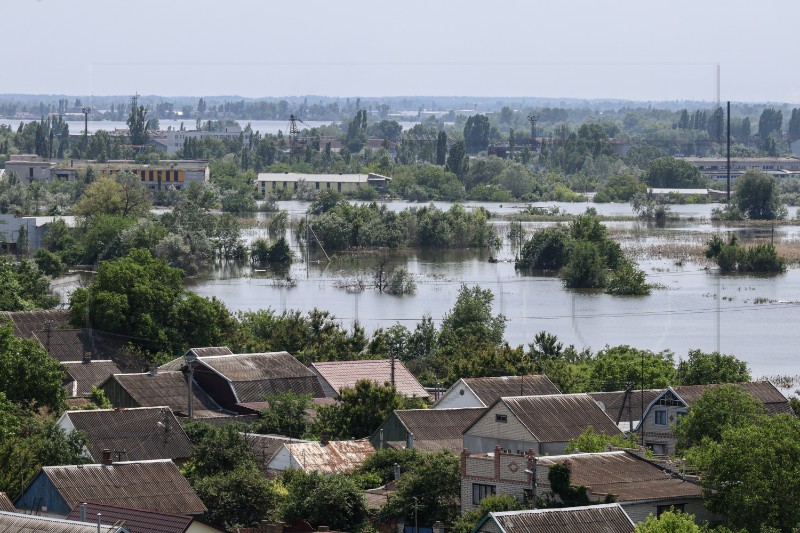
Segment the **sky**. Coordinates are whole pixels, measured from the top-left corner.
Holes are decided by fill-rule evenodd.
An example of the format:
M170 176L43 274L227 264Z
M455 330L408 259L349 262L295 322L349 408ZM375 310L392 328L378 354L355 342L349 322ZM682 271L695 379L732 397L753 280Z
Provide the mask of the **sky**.
M391 2L360 0L321 1L209 0L2 0L3 74L0 78L0 93L99 95L153 94L168 96L238 95L247 97L319 95L336 96L479 96L649 100L717 100L717 64L720 69L720 100L800 103L800 69L796 68L797 40L790 25L800 14L800 3L795 0L658 0L502 0L484 1L402 0Z

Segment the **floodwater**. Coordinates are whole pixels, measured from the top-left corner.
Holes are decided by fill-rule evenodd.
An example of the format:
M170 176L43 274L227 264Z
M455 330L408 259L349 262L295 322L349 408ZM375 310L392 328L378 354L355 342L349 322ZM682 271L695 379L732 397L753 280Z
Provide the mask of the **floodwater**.
M432 250L358 254L338 253L329 262L322 253L312 253L306 264L306 254L289 229L289 236L298 260L289 272L297 285L287 289L269 275L246 266L221 266L210 278L191 281L188 288L202 296L217 297L233 311L271 308L278 311L298 309L304 312L316 308L328 310L346 325L357 321L369 331L399 323L411 329L426 314L439 323L455 302L460 285L479 285L494 292L494 311L507 316L506 338L511 345L528 344L539 330L556 334L563 343L598 350L607 345L625 344L656 351L671 349L679 359L693 348L734 354L748 362L754 377L800 374L800 360L797 356L797 326L800 322L800 268L791 268L785 275L755 276L720 276L706 263L644 255L638 264L658 288L645 297L617 297L598 292L566 289L557 277L519 273L513 267L514 252L507 241L494 254L500 262L489 263L489 250ZM657 230L635 221L607 222L610 229L626 235L621 244L626 251L658 244L704 243L712 233L736 231L742 242L773 238L771 228L720 228L708 222L712 205L674 206L683 219ZM370 289L352 293L334 285L357 279L370 280L376 264L384 255L392 266L403 266L416 277L417 291L414 295L392 296ZM800 238L800 228L788 224L775 227L774 242L794 246ZM589 204L603 215L631 215L630 206L619 204ZM296 222L309 205L301 202L282 202L280 207L289 211ZM512 214L521 204L480 204L496 214ZM581 213L588 204L551 204L569 212ZM507 221L500 217L492 220L499 235L505 236ZM263 235L262 229L247 230L247 240ZM524 225L528 232L551 223L530 223ZM401 209L414 204L391 202L390 209ZM437 203L444 210L451 204Z

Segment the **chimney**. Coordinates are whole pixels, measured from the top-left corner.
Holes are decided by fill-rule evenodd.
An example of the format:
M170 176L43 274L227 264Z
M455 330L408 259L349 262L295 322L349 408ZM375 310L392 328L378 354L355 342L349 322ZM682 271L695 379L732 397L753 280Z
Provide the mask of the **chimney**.
M158 367L156 363L153 363L151 366L149 374L152 377L154 377L158 375Z
M101 513L97 513L97 533L101 533L101 519L102 515Z
M410 449L414 448L414 437L413 433L409 432L407 436L407 448Z
M326 446L329 442L329 433L327 430L323 430L320 435L320 441L321 445Z
M379 431L379 445L378 449L383 449L384 447L384 431L385 430L381 429Z
M401 472L400 466L398 463L394 463L394 480L396 480L400 478Z
M90 363L92 359L92 353L90 352L84 352L82 358L82 363L85 364Z
M80 504L80 521L82 522L86 522L86 518L87 518L86 512L87 504L84 502Z
M102 457L101 464L106 465L111 465L113 464L111 454L111 450L109 449L103 449L102 452Z

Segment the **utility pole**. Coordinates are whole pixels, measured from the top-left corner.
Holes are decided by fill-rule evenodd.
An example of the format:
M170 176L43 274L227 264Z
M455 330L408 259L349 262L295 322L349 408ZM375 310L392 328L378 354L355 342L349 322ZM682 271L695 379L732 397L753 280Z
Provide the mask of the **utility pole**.
M527 120L530 122L531 128L531 138L532 146L535 152L536 146L535 134L536 130L536 125L538 117L533 114L527 116Z
M187 363L188 371L188 415L190 421L193 417L193 365L196 360L197 362L197 356L190 351L185 355L185 359Z
M91 111L91 107L87 106L82 106L82 113L84 114L85 118L84 141L84 148L88 150L88 116Z
M730 205L731 187L731 115L731 110L730 101L727 101L727 170L727 199L728 205Z
M645 366L644 359L644 350L641 353L641 395L640 399L641 405L641 417L642 419L640 423L641 439L641 445L644 446L644 389L644 370Z
M419 533L418 524L418 513L417 515L418 507L418 498L415 496L413 497L414 501L414 523L415 533Z

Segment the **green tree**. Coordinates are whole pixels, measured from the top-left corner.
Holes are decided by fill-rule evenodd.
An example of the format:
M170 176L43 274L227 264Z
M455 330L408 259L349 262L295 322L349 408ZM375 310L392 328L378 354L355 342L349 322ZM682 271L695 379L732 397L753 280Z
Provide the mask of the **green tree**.
M138 217L146 215L152 207L152 197L144 184L134 174L124 172L111 177L102 177L87 187L79 200L73 207L72 211L75 215L89 218L103 214L114 216L129 217Z
M0 325L0 391L8 401L33 409L47 408L54 412L58 412L63 408L66 397L66 392L62 385L66 378L59 362L50 356L44 348L35 341L16 337L10 324Z
M608 435L595 431L593 427L589 425L578 437L569 440L565 449L565 453L569 454L574 453L596 453L605 451L608 445L619 448L627 448L638 449L639 445L637 438L633 435L627 437L620 434Z
M577 240L572 243L569 258L562 273L562 278L566 287L571 288L601 288L606 286L607 266L599 245L594 242L583 240Z
M442 131L437 135L436 156L436 164L441 166L445 165L446 161L447 151L447 137L446 132Z
M492 309L493 295L490 289L482 289L478 286L470 287L462 285L453 308L444 316L439 335L439 342L440 346L460 345L464 342L471 342L473 346L499 346L502 342L505 329L506 319L504 315L492 316Z
M0 311L17 311L53 308L58 302L58 297L49 294L49 280L29 261L23 260L16 264L3 257L0 257Z
M240 427L234 424L230 424L220 428L208 429L203 436L201 441L193 447L189 460L185 466L185 470L190 481L216 475L221 473L234 471L238 468L255 465L255 459L250 450L244 437L240 432Z
M468 118L465 124L463 133L466 152L470 154L474 154L487 149L490 129L489 119L485 115L477 114Z
M522 505L515 497L508 495L491 495L481 500L477 507L464 512L459 518L454 521L451 530L454 533L471 533L481 519L489 513L494 512L515 511L523 509Z
M395 464L399 467L401 475L406 472L414 468L423 458L423 452L419 452L416 448L386 448L382 449L377 449L374 453L367 457L357 471L362 474L375 475L381 479L381 484L385 484L394 479L395 469Z
M261 415L251 428L254 432L283 435L295 438L304 438L310 427L307 411L312 408L311 394L300 394L290 391L280 393L266 396L264 399L268 402L269 406L261 411Z
M460 475L459 458L447 450L424 454L421 461L417 463L398 480L397 489L382 510L381 515L405 518L406 523L413 523L415 512L420 526L429 527L437 520L449 525L458 513L458 502L460 495Z
M758 133L760 139L762 143L768 139L772 133L781 133L783 122L783 111L772 108L765 108L762 112L759 118Z
M505 167L497 178L500 186L516 198L520 198L532 192L535 186L535 181L533 176L526 166L519 163L511 163Z
M651 187L660 188L699 188L705 186L704 179L697 168L689 162L671 157L663 157L652 161L644 177L644 181Z
M788 142L791 143L796 140L800 139L800 109L794 107L792 110L791 116L788 127Z
M34 255L34 259L36 263L38 270L49 276L57 276L64 270L64 266L59 256L51 252L44 248L40 248Z
M459 180L463 180L469 168L468 159L465 149L464 143L461 141L455 141L448 152L446 160L445 170L454 174L458 177Z
M149 137L150 122L147 118L147 111L143 105L137 107L137 100L135 96L132 100L131 111L127 120L127 124L129 128L131 144L135 146L143 146L148 143Z
M305 472L297 470L286 471L283 478L288 493L284 506L283 518L287 522L292 523L305 520L314 526L325 525L336 531L358 530L367 520L367 509L363 493L350 476L336 474L327 476L314 472Z
M570 238L566 229L560 226L555 226L539 230L523 245L519 259L515 264L515 268L528 268L552 270L558 270L565 266L569 258L570 246Z
M690 454L690 460L703 471L702 481L706 506L711 510L727 516L728 526L749 531L763 531L768 527L783 532L796 531L800 524L800 508L797 504L797 496L800 490L800 420L792 415L776 415L757 418L751 422L740 425L729 425L723 429L718 442L707 440Z
M760 170L749 169L736 179L736 189L732 201L749 219L775 220L784 218L787 214L779 195L779 188L774 177Z
M693 515L677 511L668 511L663 513L658 517L649 514L645 522L641 522L636 525L635 533L699 533L703 530L695 523Z
M728 426L741 427L754 423L766 413L764 405L741 386L733 384L725 384L705 391L690 407L687 415L683 416L673 431L677 439L676 448L679 452L684 452L708 439L716 442L720 441L723 432Z
M599 188L593 200L598 203L609 202L629 202L636 194L640 194L646 192L646 186L636 177L631 174L625 173L611 175L603 186Z
M734 356L717 352L705 353L698 349L689 350L687 359L679 361L675 377L680 385L697 385L745 382L751 381L751 374L746 362L738 359Z
M632 261L626 259L621 261L615 270L609 273L606 285L606 290L607 294L620 295L637 296L650 294L651 286L646 283L646 276L645 272L637 268L636 264Z
M605 391L621 390L628 383L634 383L634 389L647 388L665 388L672 382L674 371L673 353L666 351L657 353L647 350L641 350L625 345L604 348L597 353L591 367L591 381L596 390Z

